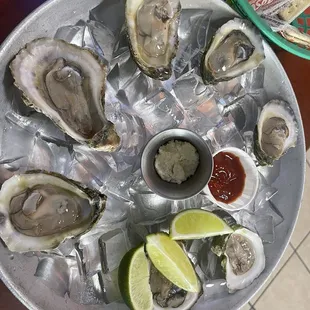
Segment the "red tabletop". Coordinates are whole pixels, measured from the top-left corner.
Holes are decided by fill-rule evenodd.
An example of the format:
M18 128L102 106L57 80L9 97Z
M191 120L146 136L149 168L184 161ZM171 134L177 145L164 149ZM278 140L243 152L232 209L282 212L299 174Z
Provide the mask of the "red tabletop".
M310 147L310 102L309 95L310 93L308 76L310 72L310 61L307 61L290 54L276 47L275 50L290 79L297 97L303 120L305 132L307 148ZM31 12L46 0L0 0L0 43L3 42L6 37L18 24L23 19ZM0 310L8 309L17 310L25 310L25 308L10 292L5 286L5 285L0 282Z

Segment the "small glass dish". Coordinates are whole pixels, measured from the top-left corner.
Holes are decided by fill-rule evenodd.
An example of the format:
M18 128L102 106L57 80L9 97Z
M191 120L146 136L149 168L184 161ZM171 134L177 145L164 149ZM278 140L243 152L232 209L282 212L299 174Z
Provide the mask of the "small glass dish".
M245 208L249 206L253 201L256 195L258 189L259 181L258 171L255 164L253 160L247 153L240 149L233 147L227 147L220 150L213 154L213 157L219 153L224 152L231 153L239 158L242 165L244 169L246 177L245 178L245 183L244 188L241 195L234 201L230 203L226 203L219 201L212 195L208 185L205 187L204 191L207 195L210 200L217 205L222 208L229 211L237 211Z
M201 192L206 186L211 177L213 170L213 159L212 154L207 144L200 136L193 132L185 129L170 129L161 132L151 139L146 146L142 154L141 161L141 167L142 175L146 183L151 190L158 195L167 199L174 200L183 200L194 196ZM162 180L155 170L155 157L160 147L172 140L177 140L186 141L192 144L196 149L199 155L199 164L194 175L190 177L185 181L180 184L172 183Z

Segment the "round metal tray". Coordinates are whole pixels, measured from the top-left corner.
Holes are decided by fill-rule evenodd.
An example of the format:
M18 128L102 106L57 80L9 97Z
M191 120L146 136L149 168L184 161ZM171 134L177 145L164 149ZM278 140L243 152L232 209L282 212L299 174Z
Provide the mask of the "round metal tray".
M281 212L285 221L275 228L276 238L274 243L265 245L266 261L266 268L259 278L249 287L227 297L202 304L195 305L194 309L224 310L229 309L237 309L247 302L263 284L276 266L280 259L287 245L296 222L302 196L305 171L305 146L302 122L296 98L285 71L269 45L265 42L266 61L265 87L269 99L284 99L290 103L298 119L300 133L297 147L289 151L268 173L272 173L280 170L280 175L274 184L279 190L278 194L273 198L273 202ZM7 65L16 53L28 42L39 37L53 37L57 29L62 25L69 25L74 24L80 19L87 19L89 10L99 4L102 0L51 0L40 7L20 24L6 40L1 47L0 52L0 104L0 121L4 120L4 113L8 110L11 99L7 92L13 81ZM14 259L4 245L0 242L0 276L13 293L30 309L42 309L46 310L53 309L99 309L103 306L87 306L77 305L69 300L59 297L40 283L38 279L33 276L37 265L38 258L14 253ZM183 7L200 8L211 8L214 13L212 19L214 24L233 17L237 14L221 0L185 0L181 2Z

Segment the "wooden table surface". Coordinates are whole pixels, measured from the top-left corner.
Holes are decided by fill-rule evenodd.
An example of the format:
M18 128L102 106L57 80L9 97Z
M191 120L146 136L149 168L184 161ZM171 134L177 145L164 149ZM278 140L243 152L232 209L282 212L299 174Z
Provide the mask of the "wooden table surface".
M304 126L307 148L310 148L310 104L309 100L310 88L310 84L307 78L310 76L310 62L294 56L279 48L275 48L275 51L287 73L293 86L298 102L300 108ZM20 21L46 0L0 0L0 42L3 42L7 35L17 26ZM25 310L25 308L11 293L4 284L0 282L0 310L8 309L13 310Z

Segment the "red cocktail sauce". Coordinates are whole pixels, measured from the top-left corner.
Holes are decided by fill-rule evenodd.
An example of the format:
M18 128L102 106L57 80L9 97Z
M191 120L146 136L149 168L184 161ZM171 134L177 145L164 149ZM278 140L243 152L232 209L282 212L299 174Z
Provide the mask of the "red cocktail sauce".
M208 184L210 190L214 198L219 201L226 203L230 203L236 200L242 193L244 188L246 175L243 167L241 163L239 158L233 154L228 152L221 152L214 156L214 168L213 173L211 179Z

